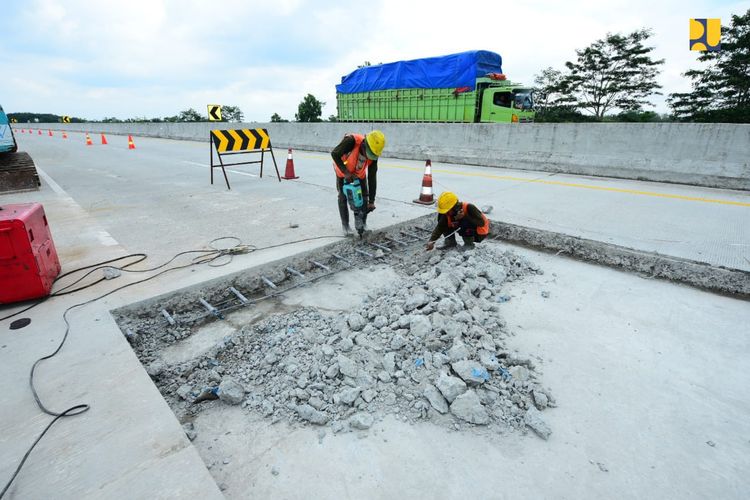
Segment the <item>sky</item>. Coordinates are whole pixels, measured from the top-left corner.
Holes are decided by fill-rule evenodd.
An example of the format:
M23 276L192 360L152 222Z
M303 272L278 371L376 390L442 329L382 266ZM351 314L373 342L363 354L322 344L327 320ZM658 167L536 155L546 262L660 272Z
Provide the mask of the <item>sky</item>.
M565 61L575 59L575 52L609 33L627 33L644 27L652 29L653 57L666 60L658 80L665 96L654 96L652 111L667 112L666 94L690 90L689 82L680 74L700 65L688 47L689 18L720 18L726 26L732 14L743 14L750 6L750 1L670 0L522 0L507 2L477 0L473 2L397 0L341 1L323 0L224 0L220 1L166 0L93 1L89 0L0 0L0 103L7 112L51 113L93 119L173 116L190 107L205 115L207 104L239 105L247 121L268 122L273 112L292 120L302 98L309 92L324 102L323 118L336 113L335 84L365 61L381 63L435 56L471 50L490 50L503 56L503 70L510 80L531 85L535 76L548 66L563 70Z

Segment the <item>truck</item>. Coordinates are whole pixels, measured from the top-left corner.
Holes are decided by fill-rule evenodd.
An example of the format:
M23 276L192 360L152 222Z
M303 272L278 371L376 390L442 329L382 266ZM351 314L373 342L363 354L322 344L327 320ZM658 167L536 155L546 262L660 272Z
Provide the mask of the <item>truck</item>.
M26 152L18 152L18 146L9 119L0 105L0 194L12 192L38 190L41 185L33 159Z
M498 54L484 49L435 57L402 61L361 67L342 77L340 84L336 85L337 117L340 121L396 122L516 123L534 122L534 105L532 88L512 83L502 71L502 57Z

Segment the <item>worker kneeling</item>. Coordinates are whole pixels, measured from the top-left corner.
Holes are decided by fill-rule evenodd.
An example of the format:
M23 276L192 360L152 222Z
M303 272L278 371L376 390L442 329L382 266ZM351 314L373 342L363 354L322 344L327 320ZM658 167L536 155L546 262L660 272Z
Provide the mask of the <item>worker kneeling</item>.
M439 197L437 206L438 216L437 225L432 234L426 248L429 251L433 249L436 242L441 236L445 236L445 244L439 249L445 249L457 246L455 235L456 231L462 237L465 249L473 248L475 243L483 241L489 235L489 219L475 205L465 202L461 203L453 192L443 192Z

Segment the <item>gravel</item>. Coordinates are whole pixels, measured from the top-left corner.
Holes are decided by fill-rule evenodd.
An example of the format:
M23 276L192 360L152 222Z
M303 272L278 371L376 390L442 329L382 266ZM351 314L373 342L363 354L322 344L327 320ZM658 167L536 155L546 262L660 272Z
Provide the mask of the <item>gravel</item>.
M212 405L243 403L241 409L276 422L282 420L294 425L327 426L334 434L351 430L364 431L388 414L410 423L426 421L452 429L471 430L479 426L499 432L528 427L546 440L551 432L538 411L555 405L550 393L541 386L532 362L507 349L505 340L512 335L500 314L505 283L539 272L532 264L510 252L502 252L492 245L480 245L471 252L450 251L442 253L404 252L402 260L392 265L402 278L398 284L371 290L356 309L337 314L306 307L280 312L240 328L197 359L168 367L161 358L161 351L193 334L189 327L139 318L128 318L127 327L138 333L133 348L177 415L186 420ZM204 398L195 403L198 394L218 394L219 400Z

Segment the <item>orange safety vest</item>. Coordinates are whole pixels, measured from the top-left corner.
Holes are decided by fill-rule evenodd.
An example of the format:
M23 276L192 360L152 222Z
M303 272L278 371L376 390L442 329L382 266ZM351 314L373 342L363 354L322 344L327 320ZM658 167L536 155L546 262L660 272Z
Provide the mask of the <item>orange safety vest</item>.
M355 146L348 155L342 155L341 159L349 172L361 180L365 179L369 165L373 162L364 155L360 156L360 152L365 136L358 134L351 134L355 141ZM334 161L334 169L338 178L344 178L345 175Z
M487 235L489 232L489 221L487 217L480 211L483 221L483 226L478 226L476 231L478 235ZM458 228L460 224L459 220L454 223L451 216L448 212L447 217L448 226L453 229ZM462 210L466 215L468 212L468 203L464 202L462 205Z

